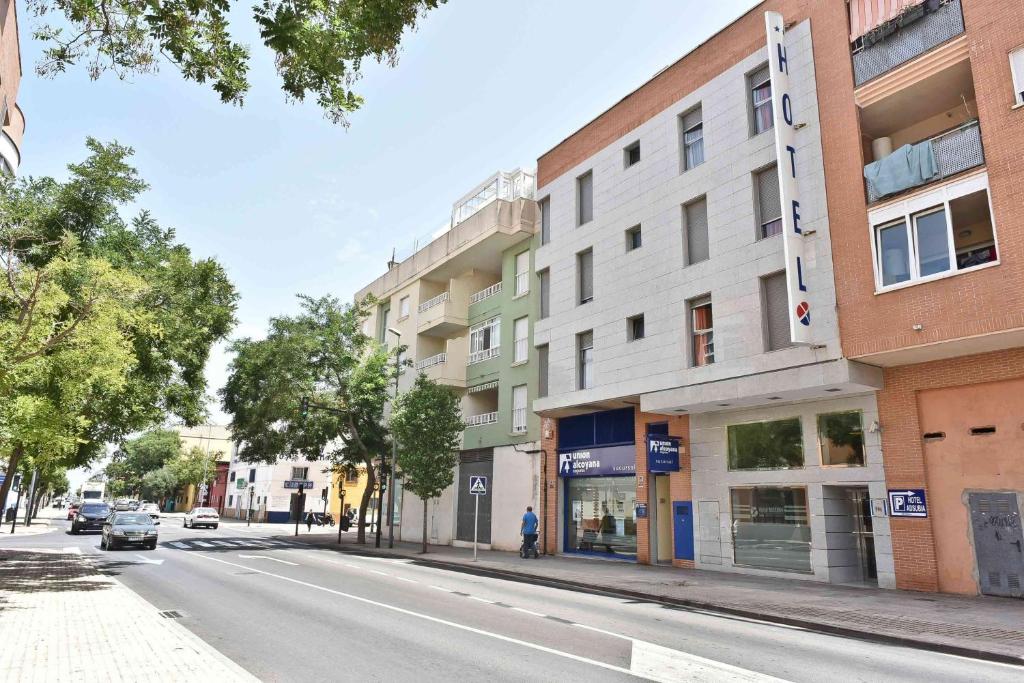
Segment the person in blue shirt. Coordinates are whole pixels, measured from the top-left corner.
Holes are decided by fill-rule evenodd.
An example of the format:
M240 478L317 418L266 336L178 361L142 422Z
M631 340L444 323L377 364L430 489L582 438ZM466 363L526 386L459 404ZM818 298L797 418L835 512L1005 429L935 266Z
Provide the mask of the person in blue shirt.
M536 547L538 523L538 519L532 510L532 506L528 506L521 523L521 534L524 538L523 549L521 553L521 557L526 557L532 549L535 558L539 555Z

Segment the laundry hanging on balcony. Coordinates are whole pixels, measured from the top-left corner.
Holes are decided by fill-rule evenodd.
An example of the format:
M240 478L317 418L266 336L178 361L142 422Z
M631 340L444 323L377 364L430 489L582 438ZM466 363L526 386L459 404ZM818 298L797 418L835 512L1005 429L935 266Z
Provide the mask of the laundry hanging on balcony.
M877 43L903 27L921 18L927 13L937 11L940 5L940 0L849 0L851 35L851 42L863 36L864 47Z
M864 175L869 186L869 196L874 197L882 197L930 182L940 176L931 140L913 145L908 144L899 148L890 155L864 166Z

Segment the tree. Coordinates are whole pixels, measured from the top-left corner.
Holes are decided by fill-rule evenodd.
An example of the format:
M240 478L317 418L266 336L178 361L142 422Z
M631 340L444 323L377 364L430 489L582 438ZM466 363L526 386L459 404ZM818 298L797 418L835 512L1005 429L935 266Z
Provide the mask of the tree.
M273 318L264 340L241 339L230 346L235 355L229 368L229 379L220 393L225 412L231 415L231 432L239 443L238 455L243 461L273 463L280 458L302 457L326 460L332 470L348 465L364 465L368 474L368 485L359 506L358 542L365 542L365 516L376 479L372 460L390 450L382 415L391 379L387 352L360 330L375 301L372 297L352 305L342 305L336 298L300 296L301 311L298 315ZM303 396L330 410L312 409L304 419L300 413L300 403Z
M182 446L180 436L177 431L159 428L149 431L134 439L127 441L113 456L105 471L107 477L108 487L113 487L114 495L125 494L137 494L141 492L142 480L146 474L180 458L182 454Z
M454 470L458 463L458 451L464 426L458 398L453 392L420 374L410 390L399 396L391 421L391 428L398 445L398 465L403 478L403 487L423 500L423 523L422 552L427 553L427 517L428 501L441 495L454 482Z
M210 479L216 468L216 459L220 453L207 453L201 448L194 446L171 464L178 478L179 486L190 485L198 488L202 483Z
M34 37L44 43L43 56L36 69L41 76L53 76L80 62L87 62L91 79L109 71L123 79L135 74L156 71L161 57L179 69L185 79L201 83L210 82L223 101L241 105L248 88L249 48L232 39L229 22L230 3L223 0L193 0L189 2L150 2L143 0L29 0L28 8L37 17L59 14L66 27L43 22L34 32ZM352 90L366 58L395 65L402 34L445 0L265 0L252 6L252 16L264 45L273 52L277 71L288 99L299 101L313 95L330 120L344 123L346 114L359 108L364 100Z
M173 495L178 489L180 485L177 473L172 465L168 464L146 474L143 478L141 486L143 494L147 499L159 500L162 508L168 497Z

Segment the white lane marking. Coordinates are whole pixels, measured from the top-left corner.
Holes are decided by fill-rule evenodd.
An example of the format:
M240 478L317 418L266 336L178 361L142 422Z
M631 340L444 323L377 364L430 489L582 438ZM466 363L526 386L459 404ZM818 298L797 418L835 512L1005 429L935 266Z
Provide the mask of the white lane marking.
M238 557L242 559L265 559L270 560L284 564L294 566L298 566L298 563L293 562L284 560L274 557L263 555L251 555L239 554Z
M332 594L365 604L371 605L419 619L502 641L616 672L639 677L636 673L622 667L588 658L496 633L454 622L352 594L328 588L290 577L248 567L198 552L196 556L212 561L252 571L285 581Z
M391 575L386 572L371 569L370 572L380 575L386 576L390 576Z
M519 607L512 607L513 610L532 615L538 617L546 617L546 615L538 612Z
M350 563L345 563L344 562L345 566L356 569L361 569L363 568L358 565Z
M237 547L237 544L232 542L216 540L217 541L210 541L215 545L221 547Z
M81 548L77 546L65 546L62 551L67 554L78 555L82 554Z
M634 675L666 683L681 681L734 681L764 683L777 683L785 680L724 663L639 640L633 640L630 669Z
M396 579L410 583L419 583L419 582L413 579L398 576L394 576Z
M602 629L574 622L572 625L576 627L599 633L613 637L632 641L634 639L628 636L612 632ZM517 607L512 609L518 609Z
M164 560L161 559L157 560L150 559L140 554L136 554L136 557L138 557L142 563L154 565L158 565L158 566L163 564Z
M434 585L430 585L430 588L438 590L444 592L451 593L454 591L453 590L439 586Z
M168 545L178 549L187 549L190 547L188 544L181 542L169 542Z
M210 543L203 541L194 541L191 543L193 543L198 546L206 548L211 548L216 547L211 543Z
M470 595L469 599L489 604L493 604L496 602L491 600L490 600Z

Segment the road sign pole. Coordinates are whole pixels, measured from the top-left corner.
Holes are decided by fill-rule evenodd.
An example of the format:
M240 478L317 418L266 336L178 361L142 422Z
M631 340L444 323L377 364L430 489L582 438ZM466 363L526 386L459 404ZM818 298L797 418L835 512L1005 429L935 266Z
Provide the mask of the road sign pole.
M296 518L294 535L297 537L299 534L299 526L304 508L303 493L303 487L301 482L299 482L296 504L297 511Z
M338 526L338 543L341 544L342 528L342 519L345 515L344 506L345 491L342 479L339 476L339 496L340 500L339 511L339 516L336 522Z
M473 562L477 561L477 550L478 528L479 500L480 496L475 494L474 531L473 556Z

